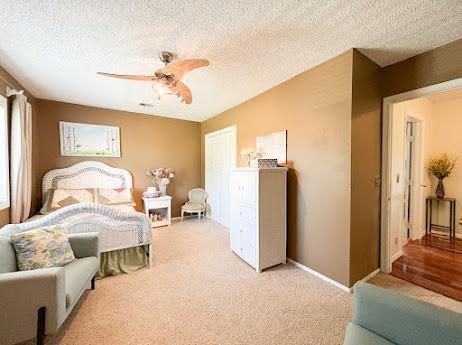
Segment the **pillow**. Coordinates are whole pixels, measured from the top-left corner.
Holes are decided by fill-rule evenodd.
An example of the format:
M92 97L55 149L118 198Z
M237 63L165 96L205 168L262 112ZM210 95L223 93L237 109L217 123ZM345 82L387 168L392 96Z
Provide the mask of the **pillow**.
M20 271L30 270L42 268L62 266L76 259L68 239L67 233L67 229L65 225L56 225L56 226L40 228L11 235L10 239L15 250L18 267Z
M131 189L127 188L121 188L117 189L97 189L97 197L96 199L98 203L105 205L123 205L136 206L136 203L134 201Z
M52 188L48 190L46 200L40 212L42 214L46 214L50 212L66 206L78 203L89 202L95 202L95 189L91 188L85 189L56 189Z

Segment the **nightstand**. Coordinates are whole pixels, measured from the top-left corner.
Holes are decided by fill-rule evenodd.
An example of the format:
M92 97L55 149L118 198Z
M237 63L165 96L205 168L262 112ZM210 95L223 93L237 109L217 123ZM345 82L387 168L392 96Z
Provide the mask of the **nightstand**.
M151 221L151 225L153 228L157 227L166 226L171 224L171 204L172 196L161 196L163 197L151 198L142 198L143 202L144 211L146 215Z

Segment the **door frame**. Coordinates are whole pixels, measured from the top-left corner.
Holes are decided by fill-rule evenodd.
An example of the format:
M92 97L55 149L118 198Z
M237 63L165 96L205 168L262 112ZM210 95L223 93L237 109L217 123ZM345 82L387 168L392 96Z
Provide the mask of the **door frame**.
M391 165L392 133L391 129L393 124L393 104L441 92L448 91L452 89L462 87L462 78L452 80L413 90L403 93L383 98L382 127L382 175L381 198L381 226L380 267L381 271L387 273L391 272L392 266L391 243L392 243L390 227L391 219L390 204L391 186L392 178Z
M237 159L237 128L236 124L231 126L227 127L208 133L204 135L204 187L207 191L207 175L208 171L207 166L207 143L210 138L230 133L232 134L232 156L233 166L231 167L236 167ZM209 212L206 212L206 218L210 218Z

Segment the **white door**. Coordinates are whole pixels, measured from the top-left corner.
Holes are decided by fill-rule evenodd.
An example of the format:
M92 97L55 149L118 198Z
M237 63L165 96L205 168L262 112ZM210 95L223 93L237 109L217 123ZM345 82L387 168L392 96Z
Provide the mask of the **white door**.
M208 194L208 202L207 216L225 226L229 226L229 202L230 198L229 193L229 169L236 167L236 127L233 126L205 135L205 188Z
M415 155L415 124L411 121L407 121L406 124L405 170L404 201L404 220L403 225L404 225L402 238L404 245L410 239L413 223L413 209L412 211L413 203L413 192L414 182L413 178L415 174L414 175Z

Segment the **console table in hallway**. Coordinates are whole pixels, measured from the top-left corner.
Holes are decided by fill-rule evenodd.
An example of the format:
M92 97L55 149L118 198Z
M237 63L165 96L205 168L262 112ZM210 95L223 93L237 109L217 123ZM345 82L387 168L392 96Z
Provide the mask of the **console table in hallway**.
M456 198L439 198L432 196L426 198L426 235L431 235L432 229L433 228L448 230L450 239L455 239L456 221ZM438 207L440 201L449 203L449 226L438 224L433 224L433 205L436 200Z

